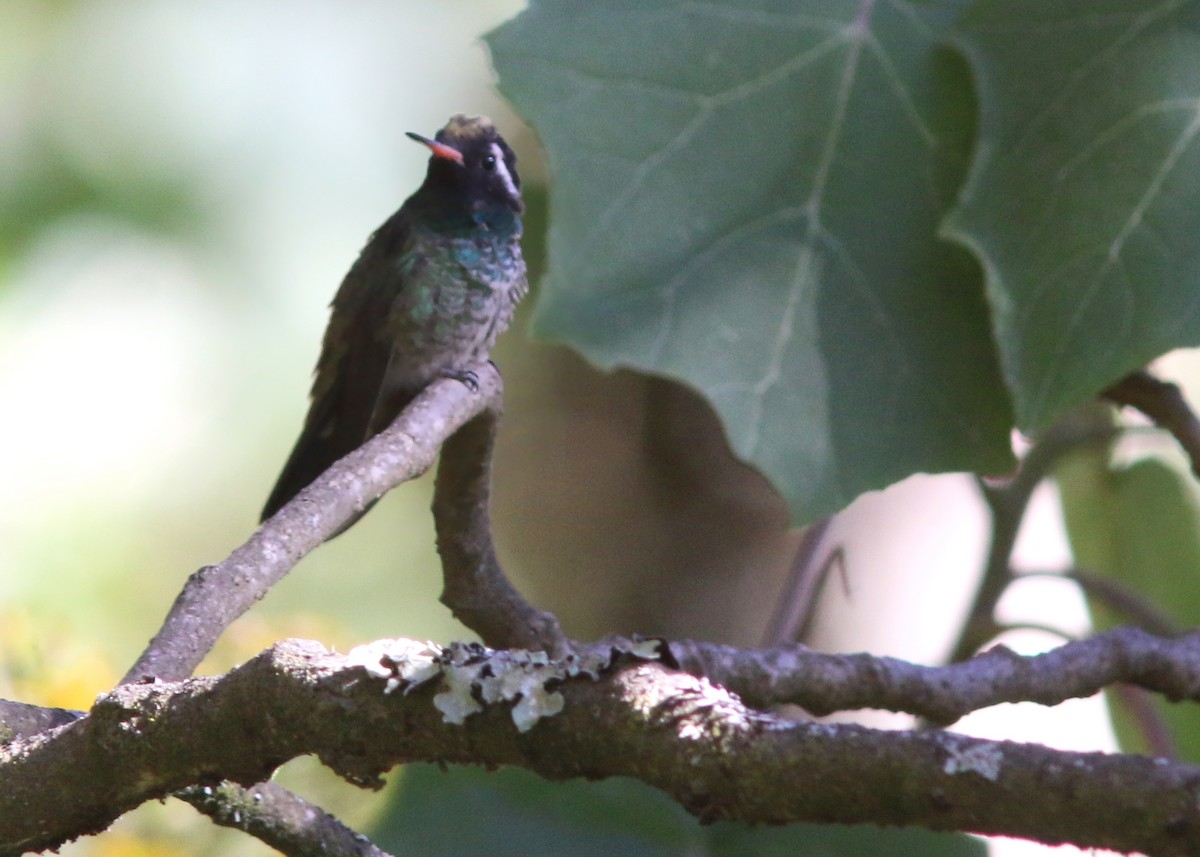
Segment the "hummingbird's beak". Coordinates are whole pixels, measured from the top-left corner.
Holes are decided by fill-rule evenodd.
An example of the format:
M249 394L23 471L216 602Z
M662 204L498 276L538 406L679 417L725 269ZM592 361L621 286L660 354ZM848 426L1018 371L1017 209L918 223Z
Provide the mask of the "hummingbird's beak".
M463 155L456 149L450 146L428 138L413 132L407 132L408 137L428 147L434 156L440 158L463 164Z

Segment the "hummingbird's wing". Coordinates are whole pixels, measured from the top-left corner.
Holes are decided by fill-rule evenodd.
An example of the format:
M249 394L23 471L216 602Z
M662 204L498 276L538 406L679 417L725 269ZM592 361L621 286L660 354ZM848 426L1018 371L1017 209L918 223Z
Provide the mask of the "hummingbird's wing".
M362 445L372 435L372 417L383 386L393 345L383 323L401 289L394 260L407 242L408 228L399 211L374 234L343 281L331 305L331 317L327 328L311 394L312 402L302 432L262 512L261 520L266 520L340 458Z

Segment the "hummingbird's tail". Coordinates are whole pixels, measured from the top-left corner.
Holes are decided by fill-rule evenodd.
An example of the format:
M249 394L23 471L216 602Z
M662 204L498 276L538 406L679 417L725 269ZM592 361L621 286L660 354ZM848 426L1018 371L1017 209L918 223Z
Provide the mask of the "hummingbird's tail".
M319 448L314 451L312 443L306 444L306 436L302 435L287 462L261 513L260 523L271 517L341 457ZM350 528L374 506L377 500L372 500L328 538L333 539ZM320 464L327 459L328 465Z
M264 521L272 516L339 459L357 447L363 439L361 432L348 442L345 433L336 431L335 415L313 412L310 416L262 510L260 521Z
M260 522L268 519L335 463L387 427L416 396L419 390L393 390L373 402L367 401L368 408L353 408L338 399L344 391L335 383L334 388L314 401L303 430L262 510ZM369 503L330 538L339 535L360 519L375 504L374 500Z

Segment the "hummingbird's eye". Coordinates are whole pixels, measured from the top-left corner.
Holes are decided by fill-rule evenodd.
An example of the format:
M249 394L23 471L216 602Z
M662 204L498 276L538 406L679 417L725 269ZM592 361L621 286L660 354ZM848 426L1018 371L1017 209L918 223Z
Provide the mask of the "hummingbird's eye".
M496 165L496 160L495 156L489 154L483 158L482 163L483 170L490 172L494 170Z

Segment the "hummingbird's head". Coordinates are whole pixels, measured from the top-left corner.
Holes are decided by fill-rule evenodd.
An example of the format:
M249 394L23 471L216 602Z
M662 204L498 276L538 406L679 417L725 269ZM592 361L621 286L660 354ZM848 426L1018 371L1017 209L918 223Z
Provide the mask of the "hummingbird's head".
M506 209L519 214L523 209L515 155L487 117L469 117L459 114L452 117L432 140L412 132L407 133L409 137L427 146L432 152L426 178L422 190L441 198L443 203L464 204L475 214L497 209Z

